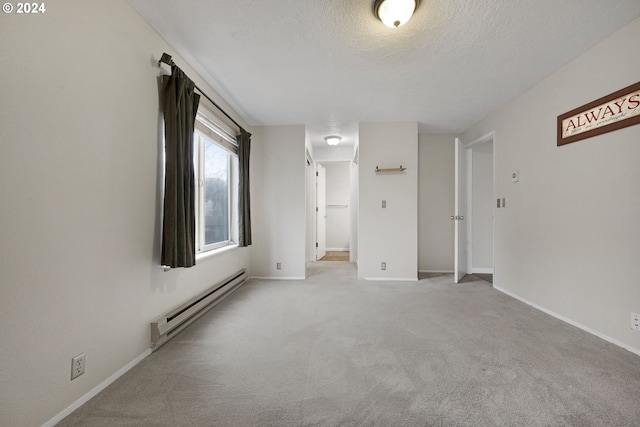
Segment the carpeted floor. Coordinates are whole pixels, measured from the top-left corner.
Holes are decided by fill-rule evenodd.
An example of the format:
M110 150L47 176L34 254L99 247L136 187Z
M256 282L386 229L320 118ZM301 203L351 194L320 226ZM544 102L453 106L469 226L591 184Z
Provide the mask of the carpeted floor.
M493 289L488 282L473 278L455 286L450 275L432 275L417 282L373 282L356 280L355 266L346 262L312 263L309 278L303 281L255 280L251 281L58 425L64 426L505 426L640 426L640 357L540 312Z
M473 275L482 280L484 280L490 283L493 283L493 274L486 274L474 273Z

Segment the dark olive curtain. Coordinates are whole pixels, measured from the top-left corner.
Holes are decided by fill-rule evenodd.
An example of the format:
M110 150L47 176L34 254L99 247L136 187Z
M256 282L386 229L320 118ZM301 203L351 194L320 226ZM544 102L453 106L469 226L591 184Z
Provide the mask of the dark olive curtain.
M239 247L249 246L252 244L251 229L250 200L249 162L250 158L250 154L251 134L240 128L240 135L237 136L238 148L239 172Z
M194 93L195 85L180 68L172 65L172 74L163 76L162 99L165 128L165 180L161 264L170 267L190 267L195 265L195 182L193 154L193 140L195 119L200 96Z

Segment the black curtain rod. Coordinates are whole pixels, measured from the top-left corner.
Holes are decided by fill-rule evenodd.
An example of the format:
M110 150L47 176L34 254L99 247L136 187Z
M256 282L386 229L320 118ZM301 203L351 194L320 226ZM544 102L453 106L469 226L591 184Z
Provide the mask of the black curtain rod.
M249 133L240 125L228 114L214 101L201 89L195 84L195 88L208 100L221 112L230 120L242 131ZM177 66L173 60L171 56L166 53L163 53L161 58L158 63L158 65L164 63L170 66Z

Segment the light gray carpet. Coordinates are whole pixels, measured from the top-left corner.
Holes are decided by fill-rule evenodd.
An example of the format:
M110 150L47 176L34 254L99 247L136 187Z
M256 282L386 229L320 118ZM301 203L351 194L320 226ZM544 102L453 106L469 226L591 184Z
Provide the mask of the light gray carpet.
M640 357L555 319L492 289L488 282L471 278L459 285L453 284L451 275L432 275L417 282L373 282L356 280L355 266L346 262L320 262L312 265L310 277L304 281L251 281L58 425L62 426L627 426L640 425Z

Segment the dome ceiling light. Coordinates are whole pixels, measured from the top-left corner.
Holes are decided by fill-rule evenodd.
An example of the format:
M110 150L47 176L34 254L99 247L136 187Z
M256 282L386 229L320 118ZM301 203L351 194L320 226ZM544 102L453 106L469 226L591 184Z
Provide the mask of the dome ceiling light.
M375 0L374 5L374 13L385 25L391 28L397 28L405 24L410 19L418 5L419 0Z
M335 146L339 144L342 138L338 136L328 136L324 138L328 145L333 146Z

